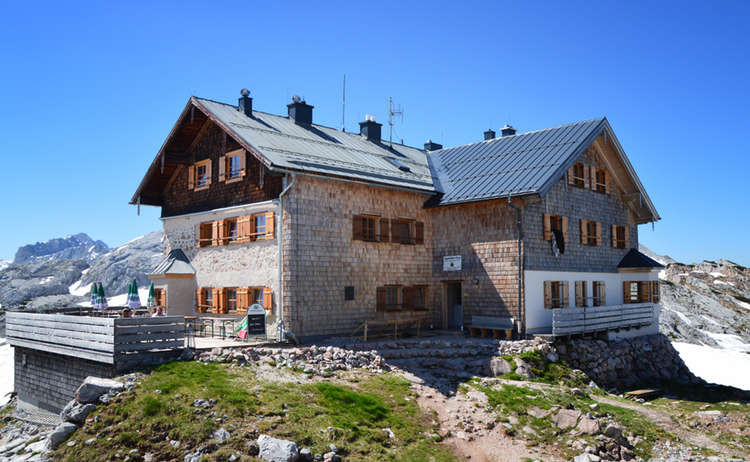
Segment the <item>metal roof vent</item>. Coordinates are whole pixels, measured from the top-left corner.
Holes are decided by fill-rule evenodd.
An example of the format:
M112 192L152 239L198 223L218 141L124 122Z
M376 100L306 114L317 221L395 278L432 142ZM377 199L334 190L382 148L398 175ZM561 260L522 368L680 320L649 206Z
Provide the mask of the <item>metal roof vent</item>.
M400 170L406 172L411 172L411 168L403 163L399 160L393 157L387 157L385 158Z
M487 140L494 139L496 135L496 133L494 130L490 129L488 129L488 130L484 132L484 140Z
M501 129L501 134L503 137L508 136L515 135L516 133L516 129L511 126L507 124Z
M252 98L249 98L250 92L247 88L243 88L240 92L241 93L241 97L238 102L238 111L242 111L248 116L252 117Z

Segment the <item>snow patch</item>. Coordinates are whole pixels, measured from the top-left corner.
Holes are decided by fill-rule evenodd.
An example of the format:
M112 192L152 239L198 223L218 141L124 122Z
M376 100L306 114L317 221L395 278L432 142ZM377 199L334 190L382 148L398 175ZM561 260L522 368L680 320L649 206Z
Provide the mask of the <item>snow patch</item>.
M705 315L701 315L702 319L703 318L710 323L718 326L722 326L722 325L713 319ZM711 333L707 332L705 333L709 334Z
M92 283L87 284L82 286L82 280L78 280L69 287L69 293L72 295L81 296L85 296L90 294Z
M695 273L704 274L707 272L700 270L692 270L691 273Z
M683 313L677 310L672 309L664 305L662 307L668 311L675 313L685 324L690 325L692 324L692 321Z
M725 277L725 275L723 273L719 272L711 272L709 273L712 277L717 278Z
M672 343L691 372L709 382L750 390L750 355L736 351L678 342Z
M743 342L742 338L736 335L730 334L721 334L704 331L704 333L716 341L722 349L744 353L750 352L750 344Z
M48 276L41 279L40 278L39 284L42 285L48 284L54 280L54 276Z
M12 262L13 261L7 260L0 260L0 270L2 270L8 267Z
M715 279L713 282L714 284L719 285L730 286L734 287L735 285L734 283L726 281L718 280L720 279Z
M13 349L7 342L5 338L0 338L0 371L3 371L0 375L0 406L6 405L10 398L9 393L14 390L14 356Z
M736 299L733 299L734 303L745 309L750 310L750 303L744 302L740 300Z

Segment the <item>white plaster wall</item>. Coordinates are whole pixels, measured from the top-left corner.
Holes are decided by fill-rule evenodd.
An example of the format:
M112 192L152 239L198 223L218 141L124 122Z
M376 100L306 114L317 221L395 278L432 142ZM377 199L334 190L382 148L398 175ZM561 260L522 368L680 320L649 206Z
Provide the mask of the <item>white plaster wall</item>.
M150 276L154 284L155 288L163 288L166 292L166 306L167 314L171 316L187 315L191 315L195 313L196 302L195 297L196 286L194 278L169 278Z
M552 310L544 308L544 281L569 281L569 306L575 306L575 281L587 281L587 296L591 298L593 287L593 281L604 281L606 290L606 305L618 305L623 303L623 281L636 281L657 280L659 271L605 273L583 272L529 271L524 271L524 289L526 313L526 332L531 333L549 333L552 329ZM590 298L587 305L591 306Z

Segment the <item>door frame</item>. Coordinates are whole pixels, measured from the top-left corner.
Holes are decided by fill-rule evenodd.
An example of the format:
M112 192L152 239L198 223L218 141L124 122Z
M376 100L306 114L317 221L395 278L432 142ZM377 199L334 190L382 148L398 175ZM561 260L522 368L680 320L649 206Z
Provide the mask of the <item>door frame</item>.
M453 279L451 280L445 280L441 281L442 289L442 307L441 311L442 323L442 329L449 329L448 324L448 311L447 313L448 305L448 297L447 293L449 284L461 284L461 289L459 294L461 297L462 305L463 307L463 288L464 280Z

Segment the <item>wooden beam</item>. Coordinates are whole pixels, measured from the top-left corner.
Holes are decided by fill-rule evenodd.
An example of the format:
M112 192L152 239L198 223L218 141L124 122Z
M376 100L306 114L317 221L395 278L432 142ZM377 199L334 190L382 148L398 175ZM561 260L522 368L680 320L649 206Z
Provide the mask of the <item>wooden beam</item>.
M162 194L164 195L174 182L184 167L184 164L179 164L172 174L163 189Z
M211 119L207 116L200 128L193 139L193 140L189 146L186 150L187 152L191 152L201 137L210 125Z

